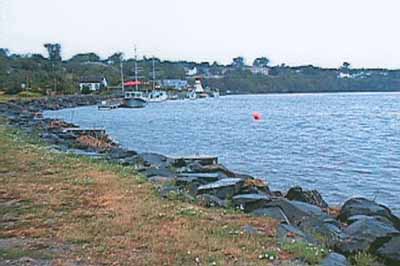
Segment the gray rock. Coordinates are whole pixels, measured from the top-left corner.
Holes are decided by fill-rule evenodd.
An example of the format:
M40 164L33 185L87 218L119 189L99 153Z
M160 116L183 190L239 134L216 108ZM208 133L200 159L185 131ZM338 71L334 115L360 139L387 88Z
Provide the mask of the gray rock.
M148 177L159 176L172 177L170 178L176 177L176 173L171 170L171 169L163 167L158 167L160 168L154 167L151 167L147 168L143 168L141 172L146 176Z
M353 223L343 231L349 236L345 240L338 245L338 250L345 254L349 254L354 253L361 251L367 251L370 247L373 242L379 238L385 237L393 234L400 233L394 226L390 223L383 222L375 218L371 219L361 219Z
M266 208L260 208L253 211L249 214L256 216L269 217L277 220L282 223L289 223L288 219L282 210L278 207L270 207Z
M224 177L225 178L236 178L236 174L225 167L223 165L219 164L201 165L200 163L196 163L196 162L189 165L190 172L207 173L218 173Z
M305 220L298 226L301 230L314 238L316 243L332 248L338 245L348 237L342 230L339 226L326 219L321 219L313 217Z
M279 243L290 243L295 241L298 242L313 243L315 242L313 238L309 236L308 236L298 228L294 226L286 224L280 224L277 229L277 239Z
M148 179L151 183L160 185L173 181L174 179L169 177L159 176L153 176Z
M321 195L317 190L305 191L300 187L292 187L288 192L286 196L287 199L305 202L310 204L315 205L321 208L327 208L328 204L324 201Z
M181 192L179 188L175 186L171 185L166 185L168 186L164 186L160 187L159 192L160 196L163 198L169 198L171 195L174 196L178 195Z
M226 208L228 207L228 203L227 200L223 200L213 195L205 194L201 194L203 195L199 195L196 197L197 201L198 204L204 207L217 207Z
M394 226L400 229L400 219L394 215L392 213L390 209L383 205L381 205L371 200L363 198L353 198L347 201L346 201L341 210L339 217L340 220L347 223L349 218L356 215L362 215L376 217L380 216L385 218L392 222Z
M290 201L284 198L280 198L272 201L266 204L265 204L264 208L277 207L281 209L292 225L298 225L305 220L313 217L321 219L329 218L327 214L323 213L321 209L316 206L307 203L295 201Z
M380 244L380 247L376 249L374 253L381 258L385 260L385 265L400 265L400 235L396 235L388 238L384 240L390 239L386 242L382 239L378 239L377 242L383 242L383 244ZM375 243L376 247L377 243Z
M172 159L170 159L167 157L163 155L155 153L141 153L140 155L144 160L146 162L150 164L151 166L156 167L168 167L171 165Z
M205 184L217 181L220 179L220 175L217 173L187 173L183 174L179 174L177 175L177 179L182 180L184 186L188 182L195 182L199 184Z
M232 202L235 207L238 207L246 212L249 212L261 207L271 200L271 199L272 198L265 194L239 194L241 195L237 195L232 198Z
M330 253L321 263L322 266L349 266L350 264L346 258L346 257L341 254L333 252L334 253Z
M256 228L253 226L247 224L243 226L242 227L242 231L245 233L253 235L258 234L262 234L262 232L261 232Z
M117 159L121 159L129 157L132 157L137 155L137 152L136 152L132 150L128 150L121 148L113 148L113 149L109 151L108 156L109 159L113 160Z
M244 182L242 179L236 178L227 178L205 185L199 186L197 192L199 194L210 194L216 196L221 199L225 199L233 197L234 195L240 191L240 189Z

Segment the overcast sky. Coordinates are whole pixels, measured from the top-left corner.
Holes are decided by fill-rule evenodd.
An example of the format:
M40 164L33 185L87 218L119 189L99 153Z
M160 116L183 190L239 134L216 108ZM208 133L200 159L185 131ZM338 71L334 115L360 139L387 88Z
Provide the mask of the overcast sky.
M349 61L354 66L400 68L400 0L215 0L28 0L0 0L0 46L19 53L36 52L45 53L42 43L49 42L58 42L62 44L63 57L67 58L76 53L94 51L104 58L116 51L123 51L127 57L133 56L133 47L136 43L140 55L155 56L172 60L179 59L228 63L236 56L244 56L248 64L257 56L268 56L274 64L285 63L291 65L312 64L327 67L337 67L344 61Z

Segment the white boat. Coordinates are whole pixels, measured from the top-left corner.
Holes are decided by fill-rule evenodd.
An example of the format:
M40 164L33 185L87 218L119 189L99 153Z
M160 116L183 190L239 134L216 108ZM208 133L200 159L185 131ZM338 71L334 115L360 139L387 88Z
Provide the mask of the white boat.
M168 96L166 92L165 91L161 91L155 90L151 92L150 92L147 98L147 99L149 103L153 103L162 102L168 100Z
M135 80L133 81L126 82L125 85L131 85L135 86L135 90L133 91L125 91L124 93L124 97L123 102L121 106L127 108L142 108L146 106L147 104L147 98L144 96L142 91L139 91L138 86L141 82L138 79L137 53L136 46L135 47L134 68Z
M144 97L142 92L140 91L126 91L124 97L122 105L122 107L129 108L142 108L146 106L147 102L146 98Z
M147 101L150 103L157 103L162 102L168 100L168 95L166 91L162 91L159 86L156 86L155 71L155 61L153 56L152 61L152 90L147 96Z

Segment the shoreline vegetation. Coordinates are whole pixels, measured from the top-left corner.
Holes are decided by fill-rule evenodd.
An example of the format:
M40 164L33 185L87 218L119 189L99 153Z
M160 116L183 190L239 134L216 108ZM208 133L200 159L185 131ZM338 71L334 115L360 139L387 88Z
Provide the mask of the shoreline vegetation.
M239 56L232 59L231 64L221 64L217 62L195 62L182 60L172 61L155 58L154 62L157 67L157 77L156 84L164 86L163 81L173 81L168 84L179 84L193 85L195 79L200 78L205 87L217 89L223 94L246 94L338 92L375 92L400 91L400 69L370 68L353 68L349 62L345 62L336 68L325 68L311 65L295 66L290 66L283 64L272 65L268 57L260 57L251 62L246 62L245 58ZM57 43L48 43L43 46L47 51L47 56L38 53L16 54L5 48L0 48L0 90L12 95L22 92L27 93L35 93L43 95L55 94L60 95L75 94L80 92L80 80L95 77L105 78L108 85L101 89L108 92L121 88L121 80L120 63L124 63L123 75L128 80L134 80L133 70L135 62L134 58L125 58L122 52L116 52L106 58L102 58L94 52L80 53L67 59L62 57L62 45ZM142 81L149 81L153 79L152 75L153 59L144 56L137 61L142 71ZM145 82L148 90L151 86ZM169 89L177 89L173 85Z
M168 265L395 265L399 263L400 219L391 213L389 208L364 198L352 198L345 202L341 208L334 208L326 203L318 191L305 191L299 187L295 187L286 192L271 190L269 184L250 176L232 172L220 164L182 158L172 159L159 154L149 153L145 154L121 148L110 140L106 134L99 136L88 131L82 135L67 130L78 126L59 120L42 118L41 111L97 104L103 98L99 96L70 96L45 98L23 101L13 100L0 104L1 124L0 128L1 168L1 205L2 215L0 237L0 258L16 265L21 260L33 260L43 264L49 261L62 263L69 262L85 264ZM95 158L64 153L77 150L82 154L96 153L100 158Z

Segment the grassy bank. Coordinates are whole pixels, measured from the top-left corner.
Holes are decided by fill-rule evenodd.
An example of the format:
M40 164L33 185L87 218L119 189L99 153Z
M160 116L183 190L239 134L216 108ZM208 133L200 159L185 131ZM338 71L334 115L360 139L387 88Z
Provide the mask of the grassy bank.
M265 265L269 263L264 254L273 254L279 257L283 265L293 256L277 248L275 238L276 223L266 218L255 218L231 211L203 208L178 201L160 199L152 186L130 168L92 160L86 158L52 152L44 145L37 141L9 128L1 120L0 125L0 204L1 208L0 239L3 243L0 250L0 260L15 260L27 256L35 259L50 260L63 264L69 261L80 261L90 264L148 265ZM251 235L243 232L242 225L251 225L266 233L261 235Z

